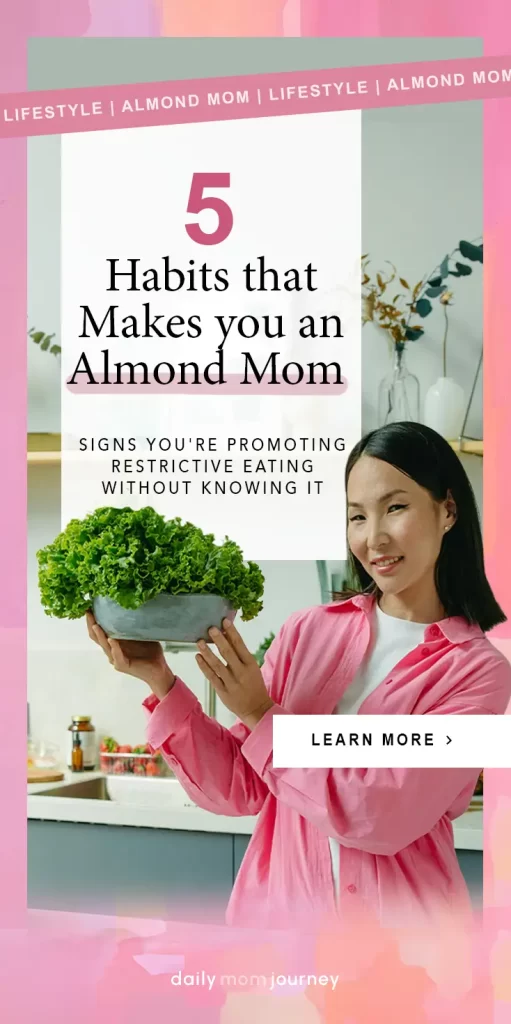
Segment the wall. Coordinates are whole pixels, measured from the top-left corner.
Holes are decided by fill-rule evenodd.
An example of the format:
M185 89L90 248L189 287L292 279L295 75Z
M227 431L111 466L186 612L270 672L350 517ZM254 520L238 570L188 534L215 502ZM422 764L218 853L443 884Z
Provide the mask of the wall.
M28 140L27 180L27 261L28 295L28 329L44 330L48 334L55 333L57 344L61 342L59 326L60 322L60 136L49 136ZM28 343L28 430L32 432L60 432L60 361L46 352L41 352L38 346L29 338Z
M375 270L384 269L386 259L395 264L402 276L414 283L434 268L463 238L471 240L482 234L482 104L467 102L364 112L362 135L362 224L363 251L370 253ZM29 326L59 333L59 269L60 189L58 177L60 142L58 137L29 139ZM448 371L463 387L468 400L482 345L482 267L475 263L473 275L466 280L451 279L456 301L450 312ZM59 371L57 361L29 342L29 431L59 431L60 425ZM379 382L388 370L390 358L386 333L368 324L363 332L363 429L377 427L377 395ZM443 334L443 315L438 304L425 322L426 334L408 349L409 368L420 380L421 398L442 372L441 345ZM475 437L482 437L482 374L475 392L467 433Z
M45 615L40 602L37 584L36 551L52 541L60 529L60 469L52 466L32 466L29 471L28 520L28 697L30 708L32 737L58 744L64 753L68 725L73 714L91 714L99 734L115 736L119 740L133 745L144 741L145 715L141 703L149 691L141 681L115 673L103 654L87 636L84 620L70 621L55 619ZM261 567L266 579L264 609L253 623L236 623L247 645L253 652L271 631L275 632L292 611L321 602L315 562L262 562ZM171 658L172 669L183 678L202 701L205 695L205 681L191 653L179 653ZM220 705L218 711L219 720L228 726L235 718Z
M99 735L115 735L118 741L134 745L144 741L145 714L141 704L148 692L144 684L133 678L115 673L102 653L89 639L83 620L73 621L59 620L45 615L40 602L37 580L37 550L51 542L60 530L60 467L31 465L28 476L28 692L32 737L57 744L64 755L69 723L73 714L91 714ZM315 562L260 562L265 578L264 608L256 620L248 623L236 622L248 648L254 652L270 632L275 632L291 612L320 602L320 586ZM180 653L168 658L173 670L184 679L204 704L206 695L205 682L192 653ZM230 726L235 719L218 700L217 718L225 725ZM481 492L481 459L471 458L465 460L477 470L479 497ZM332 561L327 564L328 576L342 569L342 563Z
M457 247L461 239L472 240L482 236L482 103L460 103L365 112L363 116L363 232L363 252L371 255L373 270L386 269L384 260L389 260L412 286L437 266L445 255ZM473 264L473 275L466 279L449 278L449 286L454 292L454 304L449 312L448 372L464 389L468 401L482 346L483 273L481 265ZM442 372L443 313L438 303L433 303L433 312L424 320L425 334L407 349L408 368L420 379L422 397ZM369 323L363 330L363 421L365 430L377 426L376 409L378 383L388 368L389 356L386 334ZM466 431L469 436L482 437L482 373L478 382Z
M402 274L417 281L463 238L476 238L482 230L482 105L463 103L363 112L363 250L371 253L376 268L390 258ZM185 77L192 74L247 73L281 68L334 67L475 55L482 49L478 40L364 40L266 39L262 66L260 40L37 40L30 42L30 88L160 79ZM29 692L33 733L62 744L72 713L91 714L99 730L134 744L143 737L144 720L140 705L146 691L138 681L117 675L87 638L83 623L59 622L43 615L37 590L35 551L60 531L58 469L32 467L29 474ZM29 139L29 216L29 327L58 332L59 315L60 143L58 137ZM319 601L319 586L314 562L277 563L262 565L267 579L265 609L254 623L242 624L242 633L252 650L294 610ZM449 370L468 392L477 363L482 335L482 276L480 266L469 281L456 281L456 305L452 311ZM29 341L29 431L60 430L59 363ZM368 325L363 331L363 429L375 427L377 388L390 363L386 339L378 330ZM428 331L409 353L410 369L419 376L423 393L441 372L440 349L443 325L437 309L426 322ZM192 655L179 654L172 663L200 697L205 687ZM467 432L481 437L482 389L479 383ZM463 458L481 506L482 459ZM220 709L221 721L233 720Z

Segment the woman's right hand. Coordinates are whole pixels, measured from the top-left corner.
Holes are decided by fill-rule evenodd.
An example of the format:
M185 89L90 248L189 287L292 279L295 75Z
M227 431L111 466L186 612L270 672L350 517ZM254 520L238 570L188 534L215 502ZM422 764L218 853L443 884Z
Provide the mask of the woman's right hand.
M147 683L157 698L161 700L166 696L174 684L175 677L167 663L160 643L153 642L110 639L96 621L92 612L88 611L86 615L87 627L90 638L102 648L112 666L119 672L131 675Z

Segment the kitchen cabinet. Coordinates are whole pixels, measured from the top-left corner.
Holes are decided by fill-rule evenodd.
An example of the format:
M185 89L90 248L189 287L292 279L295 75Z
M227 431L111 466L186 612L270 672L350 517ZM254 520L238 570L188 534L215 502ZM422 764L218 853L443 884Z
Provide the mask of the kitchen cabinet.
M223 921L232 887L251 837L247 835L110 825L31 819L28 823L28 908L106 914L200 921L208 904L215 920ZM482 905L483 854L479 851L458 849L457 854L475 909Z
M459 863L467 885L471 898L472 904L475 909L481 909L483 902L483 852L475 850L466 850L462 849L456 851Z
M232 838L234 839L234 877L236 877L247 848L252 837L249 835L236 835Z
M38 820L29 820L28 826L28 908L173 919L179 917L179 906L184 907L180 919L199 920L209 902L214 905L216 918L223 920L234 879L233 835L226 834Z

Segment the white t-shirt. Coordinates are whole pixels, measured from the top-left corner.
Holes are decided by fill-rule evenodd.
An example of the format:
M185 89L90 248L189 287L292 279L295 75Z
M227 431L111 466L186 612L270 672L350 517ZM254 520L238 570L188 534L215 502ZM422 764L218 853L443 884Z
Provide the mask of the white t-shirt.
M343 695L333 712L335 714L357 714L361 705L371 692L375 690L384 680L395 666L412 650L423 641L426 624L418 623L393 617L385 613L376 605L372 628L372 635L369 650L355 678ZM330 848L332 860L332 868L337 898L339 893L340 846L334 839L330 839Z

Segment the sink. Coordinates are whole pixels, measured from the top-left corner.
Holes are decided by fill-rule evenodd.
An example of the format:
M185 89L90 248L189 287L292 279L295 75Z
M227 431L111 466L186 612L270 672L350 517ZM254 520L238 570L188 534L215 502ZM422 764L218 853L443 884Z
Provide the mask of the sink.
M77 798L99 800L111 800L108 790L107 779L103 777L97 777L93 779L83 780L66 784L46 790L41 790L36 796L64 798Z
M163 809L167 808L176 810L197 809L197 805L189 797L177 779L173 778L152 778L117 776L105 776L65 783L47 790L40 791L34 796L75 799L110 801L125 805Z
M186 809L197 809L197 805L190 798L176 778L147 778L136 776L107 776L105 780L109 799L118 803L126 805L148 807L161 809L166 808L177 810Z

